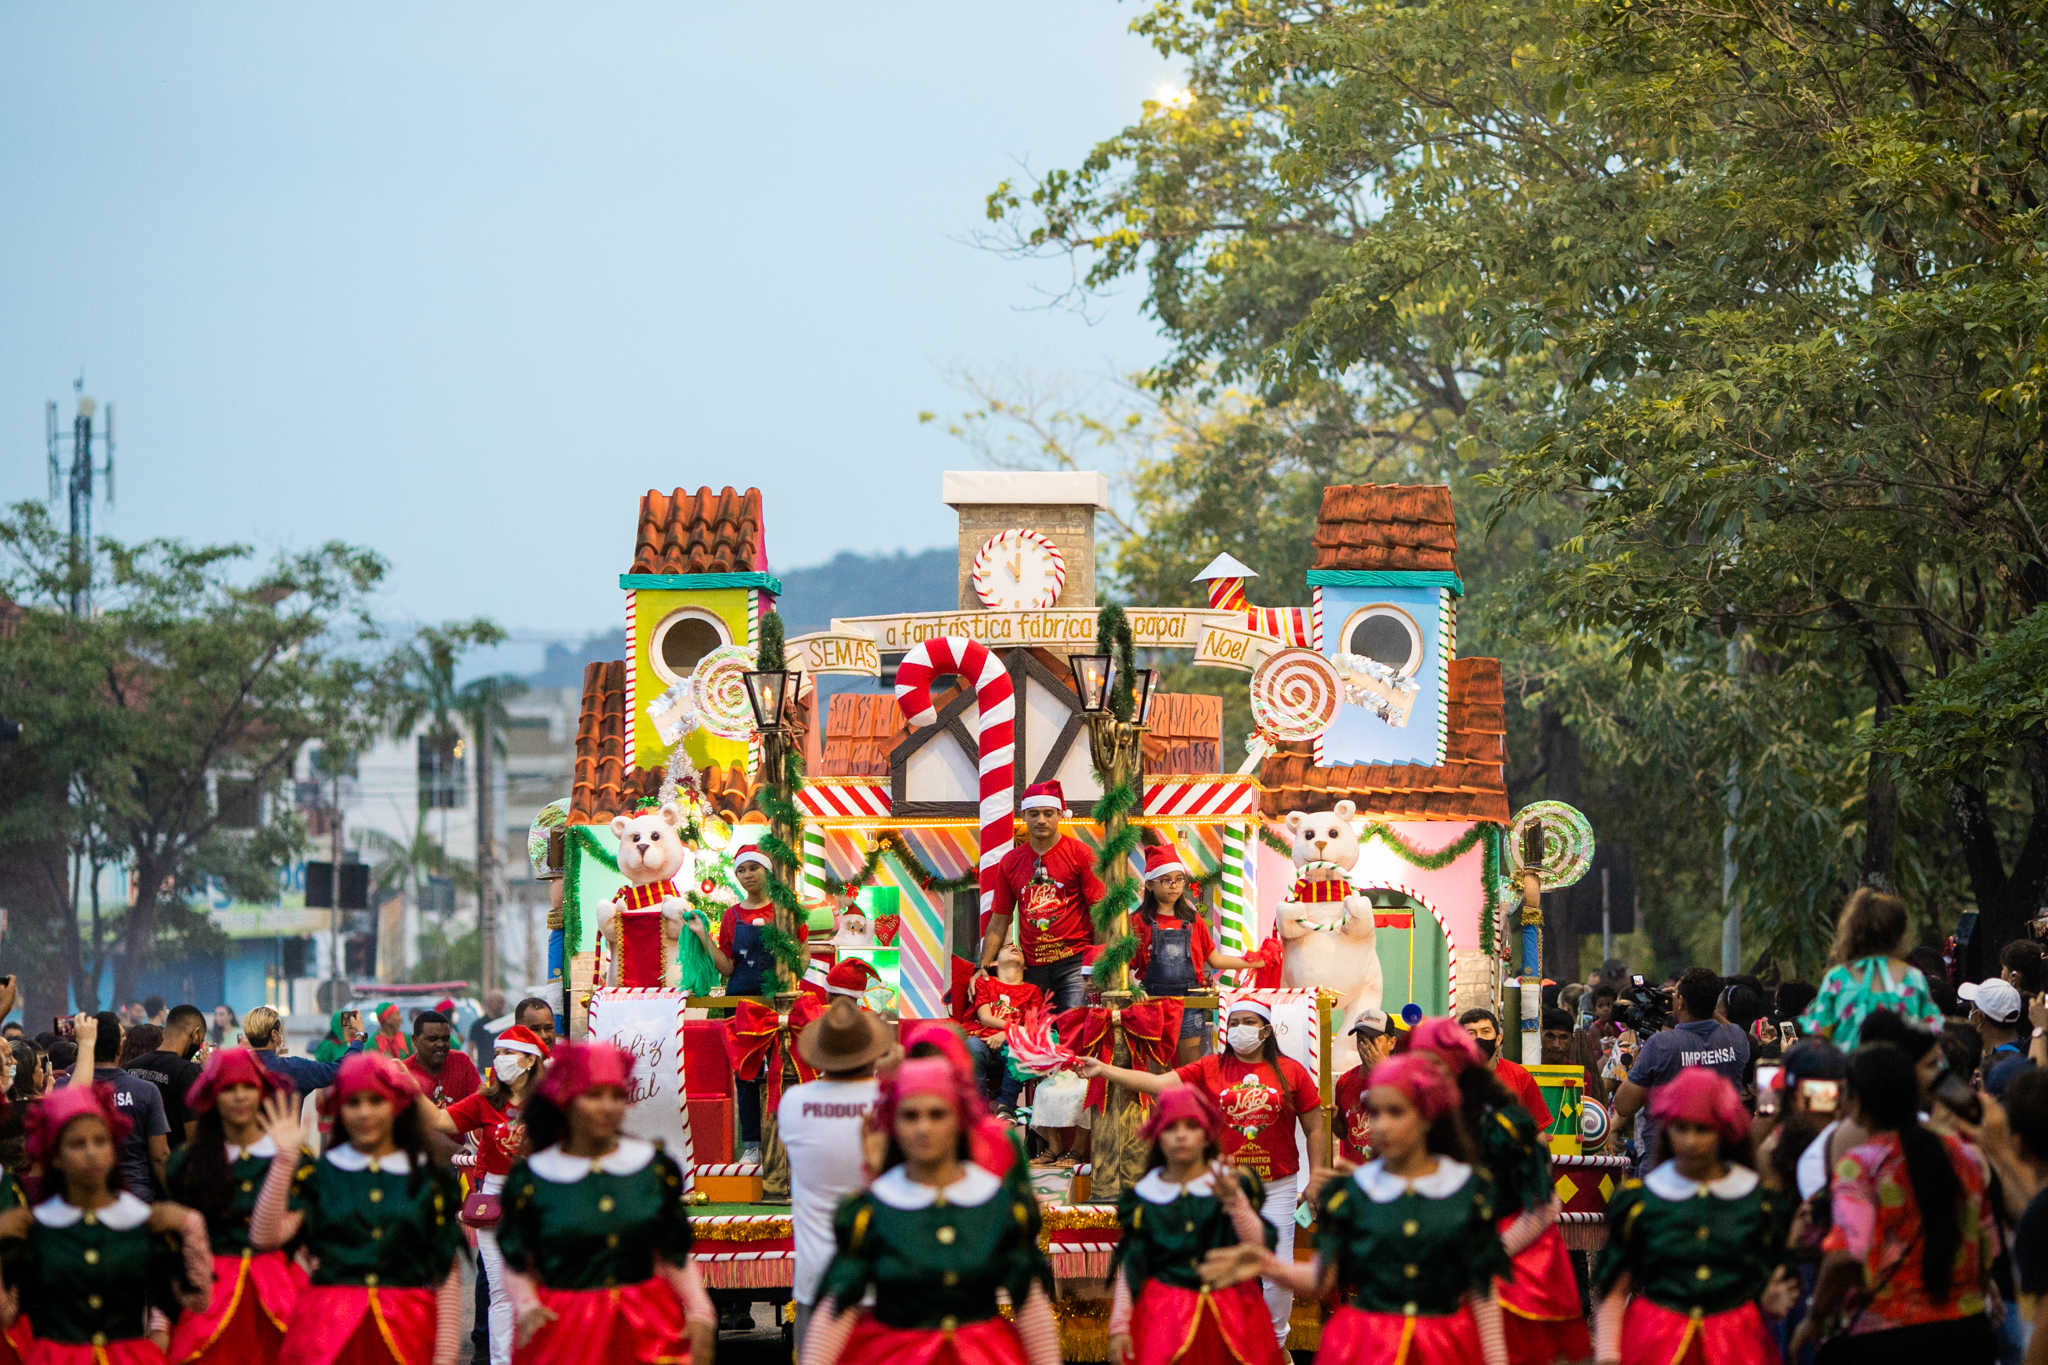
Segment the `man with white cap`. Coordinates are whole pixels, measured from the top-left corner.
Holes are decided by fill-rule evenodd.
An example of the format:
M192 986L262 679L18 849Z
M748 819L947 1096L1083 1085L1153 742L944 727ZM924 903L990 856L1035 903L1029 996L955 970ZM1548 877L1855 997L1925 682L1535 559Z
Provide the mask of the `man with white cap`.
M991 917L981 944L980 971L993 975L1000 946L1009 935L1013 916L1017 919L1017 937L1025 959L1025 981L1045 991L1055 1011L1081 1007L1085 1002L1083 955L1095 938L1089 909L1104 896L1104 888L1094 869L1094 856L1085 844L1059 830L1066 811L1062 787L1056 780L1029 785L1018 807L1026 828L1027 842L1012 849L998 864Z
M2010 1057L2023 1055L2026 1049L2021 1042L2023 1002L2017 989L2001 978L1995 977L1979 982L1963 984L1957 991L1958 997L1970 1004L1969 1021L1982 1037L1984 1048L1979 1074L1987 1077L1995 1066Z
M774 925L775 911L768 894L769 856L755 845L741 848L733 857L734 875L745 898L724 912L715 941L701 925L686 920L698 935L717 971L727 978L726 996L760 996L774 993L775 967L766 931ZM740 1123L744 1164L761 1161L761 1081L736 1080L738 1116ZM808 927L800 918L796 926L797 947L803 949Z

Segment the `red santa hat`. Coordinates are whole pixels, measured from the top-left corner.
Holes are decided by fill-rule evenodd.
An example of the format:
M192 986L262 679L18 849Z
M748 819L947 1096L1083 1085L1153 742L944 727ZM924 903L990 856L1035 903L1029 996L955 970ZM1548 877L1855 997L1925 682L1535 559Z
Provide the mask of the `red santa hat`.
M547 1044L532 1030L522 1025L514 1025L497 1035L493 1043L493 1051L507 1051L524 1054L537 1058L546 1058L551 1054Z
M1066 810L1066 804L1061 783L1055 779L1028 785L1018 807L1020 811L1043 809Z
M1149 846L1145 851L1146 857L1144 880L1148 881L1173 873L1192 875L1180 856L1177 848L1170 844Z
M871 964L861 958L847 958L834 965L826 976L826 990L828 994L849 996L859 1000L868 987L880 979L880 974Z
M735 852L732 859L735 869L741 864L750 862L756 863L766 869L772 869L772 862L768 855L757 846L750 844Z

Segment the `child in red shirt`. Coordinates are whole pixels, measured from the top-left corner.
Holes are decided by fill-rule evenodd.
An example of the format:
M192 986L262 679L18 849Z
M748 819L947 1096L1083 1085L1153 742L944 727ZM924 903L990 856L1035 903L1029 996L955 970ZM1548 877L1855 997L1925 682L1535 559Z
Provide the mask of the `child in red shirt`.
M995 977L981 976L974 981L973 1019L968 1028L968 1046L976 1062L984 1097L994 1103L999 1116L1012 1119L1023 1082L1011 1074L1005 1062L1004 1033L1010 1024L1022 1022L1045 1007L1044 990L1023 980L1024 957L1016 941L1005 941L998 951Z

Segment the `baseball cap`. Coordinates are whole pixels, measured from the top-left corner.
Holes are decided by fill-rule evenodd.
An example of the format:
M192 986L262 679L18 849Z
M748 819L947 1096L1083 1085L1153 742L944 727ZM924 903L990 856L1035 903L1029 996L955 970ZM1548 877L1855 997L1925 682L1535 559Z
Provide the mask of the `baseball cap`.
M1351 1033L1367 1038L1377 1038L1386 1036L1389 1031L1389 1018L1385 1012L1377 1009L1362 1009L1349 1028Z
M1783 1054L1778 1086L1784 1089L1802 1080L1841 1080L1847 1075L1847 1057L1841 1050L1825 1040L1807 1039L1799 1042Z
M2014 987L2000 978L1992 978L1980 982L1966 983L1957 990L1961 999L1971 1003L1991 1021L2000 1024L2011 1024L2019 1019L2022 1008L2021 996Z

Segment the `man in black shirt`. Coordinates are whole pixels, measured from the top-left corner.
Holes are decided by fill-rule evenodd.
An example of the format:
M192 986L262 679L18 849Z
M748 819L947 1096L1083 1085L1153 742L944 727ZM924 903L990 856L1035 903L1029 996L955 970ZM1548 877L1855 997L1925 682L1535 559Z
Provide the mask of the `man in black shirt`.
M196 1125L196 1116L187 1113L185 1094L201 1072L207 1031L206 1016L194 1005L182 1004L169 1011L160 1049L134 1058L124 1068L128 1073L152 1083L160 1092L169 1129L168 1142L171 1149L181 1147Z

